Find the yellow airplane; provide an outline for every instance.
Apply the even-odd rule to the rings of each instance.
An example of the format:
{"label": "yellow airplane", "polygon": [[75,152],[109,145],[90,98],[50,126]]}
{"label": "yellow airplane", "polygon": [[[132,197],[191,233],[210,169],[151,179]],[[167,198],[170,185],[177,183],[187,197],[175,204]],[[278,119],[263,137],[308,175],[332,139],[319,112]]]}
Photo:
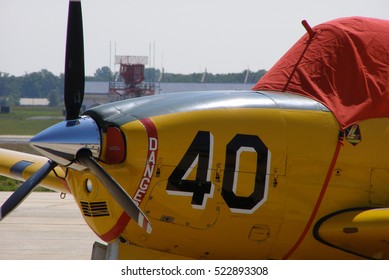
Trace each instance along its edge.
{"label": "yellow airplane", "polygon": [[[99,106],[80,113],[84,92],[84,65],[81,5],[79,1],[70,0],[69,11],[65,71],[65,93],[66,120],[34,136],[30,144],[43,155],[39,156],[1,149],[0,171],[2,175],[26,181],[0,208],[0,219],[6,217],[38,184],[73,196],[87,224],[109,247],[96,244],[94,251],[101,250],[113,258],[127,259],[389,259],[389,163],[387,150],[389,139],[389,118],[381,116],[365,119],[343,121],[333,107],[316,97],[305,96],[297,90],[289,90],[297,80],[289,78],[287,87],[274,90],[268,80],[279,70],[277,65],[250,91],[197,92],[159,95],[126,100]],[[305,47],[314,42],[326,29],[311,29],[305,22],[308,34],[302,39]],[[308,53],[305,49],[298,62],[303,62]],[[301,70],[294,66],[290,67],[293,75]]]}

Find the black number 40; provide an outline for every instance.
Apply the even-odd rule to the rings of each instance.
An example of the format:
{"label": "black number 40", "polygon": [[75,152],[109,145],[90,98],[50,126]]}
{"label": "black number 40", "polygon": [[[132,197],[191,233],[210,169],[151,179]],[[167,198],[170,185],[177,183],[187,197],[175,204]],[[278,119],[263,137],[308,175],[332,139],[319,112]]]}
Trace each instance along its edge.
{"label": "black number 40", "polygon": [[[271,153],[258,136],[254,135],[236,134],[226,146],[226,153],[221,195],[233,213],[252,213],[266,201],[268,184],[268,170],[270,163],[270,157]],[[213,135],[208,131],[199,131],[196,135],[185,154],[168,179],[167,192],[172,195],[192,196],[191,204],[195,208],[205,209],[207,199],[213,196],[214,187],[211,181],[211,173],[213,154]],[[239,169],[241,157],[240,156],[242,152],[251,152],[256,153],[256,170],[253,191],[249,196],[237,196]],[[195,179],[188,179],[188,177],[197,166]]]}

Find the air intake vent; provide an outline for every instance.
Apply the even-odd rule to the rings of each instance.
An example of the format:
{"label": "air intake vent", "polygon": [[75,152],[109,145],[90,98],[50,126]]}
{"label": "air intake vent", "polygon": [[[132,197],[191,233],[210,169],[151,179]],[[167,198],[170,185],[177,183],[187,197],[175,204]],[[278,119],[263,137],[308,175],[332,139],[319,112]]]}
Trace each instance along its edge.
{"label": "air intake vent", "polygon": [[97,202],[89,202],[81,201],[80,203],[84,216],[93,217],[110,216],[107,204],[105,201]]}

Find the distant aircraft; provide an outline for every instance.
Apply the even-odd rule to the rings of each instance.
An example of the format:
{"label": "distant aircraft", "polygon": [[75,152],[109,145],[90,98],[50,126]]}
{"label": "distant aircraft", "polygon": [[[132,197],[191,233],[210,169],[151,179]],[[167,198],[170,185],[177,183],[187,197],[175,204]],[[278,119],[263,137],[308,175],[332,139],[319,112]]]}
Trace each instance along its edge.
{"label": "distant aircraft", "polygon": [[96,245],[94,250],[109,250],[112,258],[127,259],[389,259],[389,153],[389,93],[389,21],[357,17],[337,19],[311,28],[304,22],[307,32],[256,85],[251,91],[194,92],[143,97],[102,105],[80,113],[84,92],[84,63],[81,6],[80,1],[70,0],[65,69],[65,90],[66,120],[34,136],[30,144],[44,156],[33,155],[1,149],[0,174],[25,181],[0,208],[1,218],[7,217],[37,185],[72,194],[87,224],[109,247]]}

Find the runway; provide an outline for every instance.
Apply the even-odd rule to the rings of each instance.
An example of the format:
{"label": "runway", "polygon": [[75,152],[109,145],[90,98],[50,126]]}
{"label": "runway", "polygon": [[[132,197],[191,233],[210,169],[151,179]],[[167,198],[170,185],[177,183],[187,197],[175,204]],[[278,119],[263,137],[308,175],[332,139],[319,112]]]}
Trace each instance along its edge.
{"label": "runway", "polygon": [[[73,198],[69,194],[65,199],[61,199],[59,193],[47,192],[33,192],[19,207],[2,221],[0,223],[0,260],[86,260],[91,259],[92,246],[95,241],[99,241],[99,239],[86,224]],[[11,192],[0,192],[0,203],[3,203],[11,194]]]}
{"label": "runway", "polygon": [[10,144],[15,143],[13,144],[19,143],[23,143],[28,144],[28,143],[32,136],[26,135],[0,135],[0,144],[5,144],[3,143]]}

